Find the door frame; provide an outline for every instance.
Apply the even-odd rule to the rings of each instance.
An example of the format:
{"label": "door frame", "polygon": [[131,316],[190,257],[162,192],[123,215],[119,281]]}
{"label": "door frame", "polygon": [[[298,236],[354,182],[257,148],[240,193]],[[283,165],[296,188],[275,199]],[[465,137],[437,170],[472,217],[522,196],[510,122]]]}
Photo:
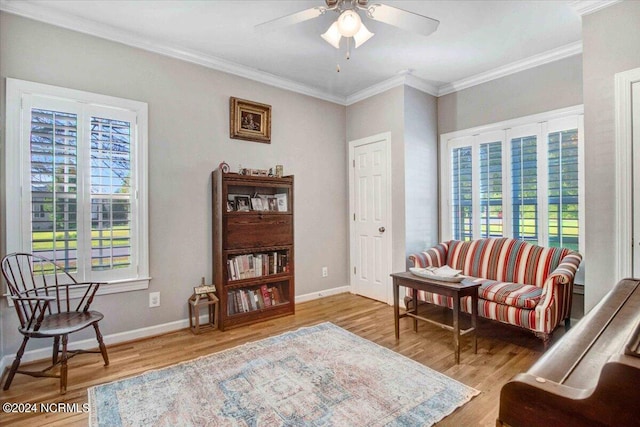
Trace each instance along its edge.
{"label": "door frame", "polygon": [[358,290],[355,281],[355,276],[354,272],[357,256],[357,250],[354,221],[355,207],[354,193],[355,177],[355,148],[361,146],[377,142],[383,142],[385,147],[386,165],[386,201],[387,199],[386,208],[387,223],[385,226],[384,243],[387,247],[387,259],[388,271],[383,273],[385,280],[387,292],[385,293],[386,303],[392,305],[392,283],[390,275],[392,272],[392,263],[393,259],[392,252],[393,235],[392,224],[392,172],[391,149],[391,132],[384,132],[348,142],[348,165],[349,187],[348,191],[349,197],[349,211],[348,215],[349,231],[349,281],[350,293],[356,294]]}
{"label": "door frame", "polygon": [[[635,248],[633,236],[634,231],[633,222],[634,218],[633,205],[633,128],[632,105],[632,84],[640,82],[640,68],[630,70],[615,74],[615,125],[616,159],[616,255],[617,262],[616,271],[617,276],[615,282],[633,275],[633,253]],[[639,230],[635,230],[636,235]]]}

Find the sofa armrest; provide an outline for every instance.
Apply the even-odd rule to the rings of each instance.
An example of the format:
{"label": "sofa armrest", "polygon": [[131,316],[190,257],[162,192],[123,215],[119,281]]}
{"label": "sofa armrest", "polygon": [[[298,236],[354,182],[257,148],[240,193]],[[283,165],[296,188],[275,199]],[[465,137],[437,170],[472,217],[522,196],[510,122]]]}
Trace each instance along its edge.
{"label": "sofa armrest", "polygon": [[571,251],[564,257],[556,268],[547,278],[543,286],[546,290],[548,284],[558,283],[567,284],[572,284],[576,273],[583,257],[577,252]]}
{"label": "sofa armrest", "polygon": [[409,260],[413,263],[414,267],[422,268],[427,267],[440,267],[446,264],[448,245],[445,243],[441,243],[425,251],[409,255]]}
{"label": "sofa armrest", "polygon": [[582,256],[578,252],[570,251],[560,262],[556,269],[552,271],[543,284],[543,290],[540,302],[536,307],[536,311],[540,317],[540,322],[539,327],[544,329],[545,332],[550,333],[558,322],[564,319],[570,315],[573,289],[573,285],[575,274],[582,260]]}

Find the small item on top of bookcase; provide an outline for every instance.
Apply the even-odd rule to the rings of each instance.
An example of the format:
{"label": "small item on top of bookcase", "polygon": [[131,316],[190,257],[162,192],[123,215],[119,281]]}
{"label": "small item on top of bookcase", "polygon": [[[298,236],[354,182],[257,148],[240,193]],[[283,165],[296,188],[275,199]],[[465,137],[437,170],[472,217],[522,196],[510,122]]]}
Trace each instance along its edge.
{"label": "small item on top of bookcase", "polygon": [[[218,329],[218,303],[219,301],[215,294],[211,293],[199,294],[194,293],[189,299],[188,302],[190,329],[194,334],[198,334],[205,329]],[[208,315],[208,323],[201,325],[200,322],[200,309],[206,306]]]}
{"label": "small item on top of bookcase", "polygon": [[249,175],[252,176],[259,176],[264,177],[268,176],[268,170],[264,169],[249,169]]}
{"label": "small item on top of bookcase", "polygon": [[218,167],[222,172],[223,173],[229,173],[230,171],[230,166],[224,161],[220,163]]}
{"label": "small item on top of bookcase", "polygon": [[275,170],[275,176],[278,178],[282,178],[283,176],[283,165],[276,165]]}

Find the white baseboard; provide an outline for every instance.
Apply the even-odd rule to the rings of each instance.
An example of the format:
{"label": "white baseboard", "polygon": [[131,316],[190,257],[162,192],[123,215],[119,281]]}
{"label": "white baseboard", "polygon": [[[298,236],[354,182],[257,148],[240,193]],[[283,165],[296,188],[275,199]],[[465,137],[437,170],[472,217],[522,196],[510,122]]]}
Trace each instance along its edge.
{"label": "white baseboard", "polygon": [[[189,318],[180,320],[133,330],[103,336],[105,344],[110,345],[140,339],[184,329],[189,327]],[[345,286],[298,296],[295,297],[296,304],[328,296],[351,291],[349,286]],[[51,358],[51,345],[46,347],[27,351],[23,354],[22,363],[24,363]],[[97,347],[97,341],[93,337],[89,339],[78,341],[70,341],[68,345],[68,349],[89,348],[93,348]],[[3,356],[0,360],[0,376],[4,371],[5,367],[10,366],[15,358],[15,353]],[[201,323],[206,323],[208,320],[205,314],[201,318]],[[34,339],[29,342],[39,342],[40,340]]]}
{"label": "white baseboard", "polygon": [[[105,344],[109,345],[148,337],[162,334],[189,327],[189,318],[176,321],[129,331],[106,335],[103,337]],[[22,358],[22,363],[46,359],[50,358],[52,349],[49,344],[47,347],[25,351]],[[96,348],[98,344],[94,336],[92,338],[79,341],[69,341],[68,349],[91,348]],[[10,366],[13,362],[16,355],[14,354],[5,355],[0,361],[0,374],[4,371],[5,367]],[[34,339],[29,342],[39,342],[42,340]],[[202,319],[205,322],[209,319]]]}
{"label": "white baseboard", "polygon": [[320,291],[302,295],[296,296],[295,299],[296,304],[313,300],[325,297],[342,293],[351,292],[351,286],[343,286],[339,287]]}

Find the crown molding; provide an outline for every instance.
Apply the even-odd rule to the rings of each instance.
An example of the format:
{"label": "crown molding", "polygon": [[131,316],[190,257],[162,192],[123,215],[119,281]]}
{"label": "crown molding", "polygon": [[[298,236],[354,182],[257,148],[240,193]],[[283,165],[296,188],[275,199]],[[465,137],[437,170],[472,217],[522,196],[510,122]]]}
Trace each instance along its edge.
{"label": "crown molding", "polygon": [[216,57],[154,41],[109,25],[86,19],[80,19],[28,1],[0,0],[0,10],[60,27],[94,36],[193,63],[283,89],[335,103],[345,105],[346,98],[328,93],[311,86],[306,85],[246,66]]}
{"label": "crown molding", "polygon": [[582,16],[595,12],[617,3],[621,2],[623,0],[578,0],[570,2],[570,5],[575,12]]}
{"label": "crown molding", "polygon": [[438,91],[438,96],[441,96],[462,90],[477,85],[522,71],[569,57],[582,53],[582,41],[571,43],[555,49],[514,62],[501,67],[441,86]]}
{"label": "crown molding", "polygon": [[[307,85],[217,57],[152,40],[130,32],[105,24],[64,14],[31,1],[0,0],[0,10],[9,13],[138,48],[259,82],[268,85],[341,105],[347,106],[401,85],[409,86],[434,96],[441,96],[461,90],[531,68],[582,53],[582,42],[577,42],[479,74],[437,87],[413,75],[407,71],[347,96],[342,96],[329,93],[312,86]],[[589,13],[620,1],[616,0],[591,1],[583,0],[574,2],[581,4],[581,8]]]}
{"label": "crown molding", "polygon": [[439,92],[439,88],[435,86],[419,78],[418,78],[411,74],[406,75],[404,84],[413,88],[421,91],[433,96],[437,97]]}
{"label": "crown molding", "polygon": [[388,90],[396,87],[405,85],[409,86],[433,96],[437,96],[438,92],[437,88],[423,80],[416,77],[407,72],[404,72],[393,77],[354,93],[346,97],[345,105],[348,106],[360,101],[384,92]]}

